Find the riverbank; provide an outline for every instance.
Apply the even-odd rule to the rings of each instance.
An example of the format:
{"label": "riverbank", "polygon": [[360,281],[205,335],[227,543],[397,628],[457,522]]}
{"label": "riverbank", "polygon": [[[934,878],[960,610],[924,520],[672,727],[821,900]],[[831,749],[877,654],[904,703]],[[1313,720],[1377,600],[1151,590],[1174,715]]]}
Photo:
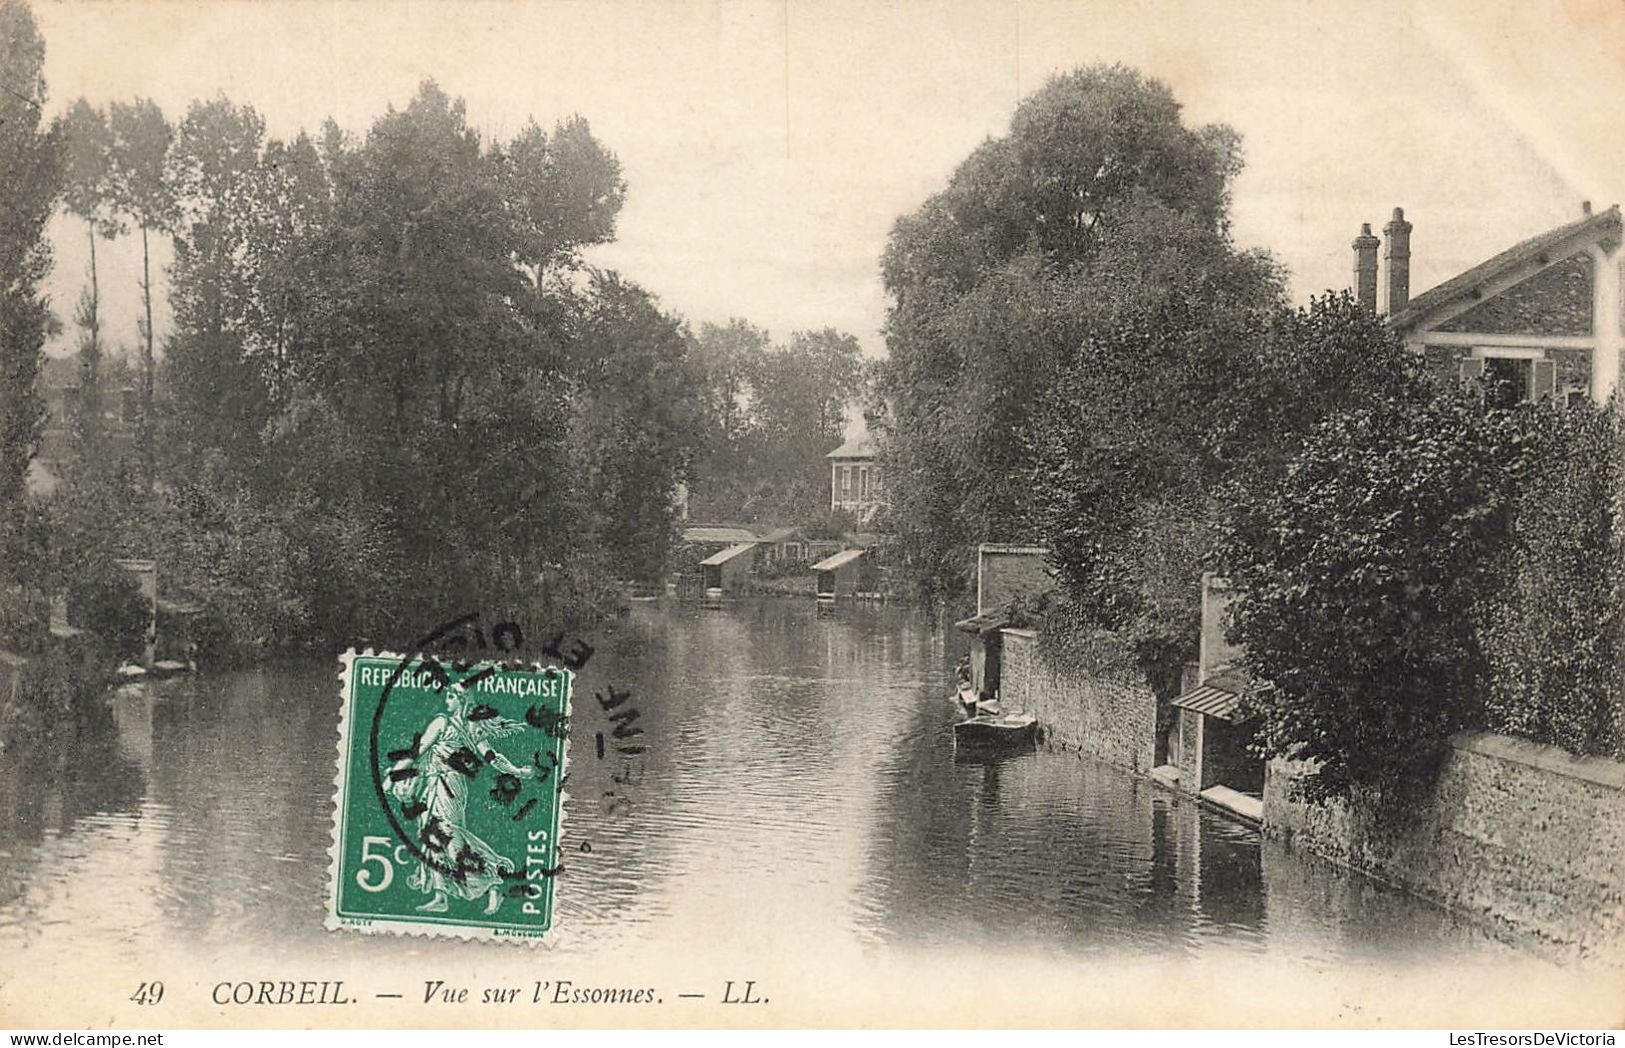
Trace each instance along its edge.
{"label": "riverbank", "polygon": [[[1000,629],[1002,660],[1001,700],[1005,708],[1034,714],[1048,743],[1106,763],[1198,802],[1208,801],[1290,846],[1402,888],[1468,919],[1489,934],[1552,956],[1625,963],[1625,835],[1625,763],[1604,758],[1576,757],[1554,747],[1486,732],[1456,735],[1438,776],[1415,796],[1399,806],[1364,797],[1341,803],[1308,803],[1298,789],[1311,770],[1279,760],[1257,770],[1261,789],[1244,793],[1223,785],[1214,766],[1221,738],[1207,716],[1165,719],[1152,688],[1127,670],[1092,674],[1057,666],[1043,653],[1032,630]],[[1224,697],[1216,687],[1189,700],[1192,706],[1218,712]]]}

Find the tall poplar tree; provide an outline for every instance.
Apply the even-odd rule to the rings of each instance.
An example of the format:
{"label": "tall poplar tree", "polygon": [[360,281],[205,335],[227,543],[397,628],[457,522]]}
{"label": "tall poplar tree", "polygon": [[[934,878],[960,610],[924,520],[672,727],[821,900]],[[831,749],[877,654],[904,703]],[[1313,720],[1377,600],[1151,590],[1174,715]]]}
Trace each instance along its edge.
{"label": "tall poplar tree", "polygon": [[50,249],[43,233],[60,194],[60,155],[55,132],[41,127],[41,111],[46,98],[43,70],[45,47],[28,5],[20,0],[0,0],[0,186],[4,186],[6,204],[0,226],[0,593],[20,580],[13,571],[25,562],[18,548],[26,472],[40,440],[44,409],[38,385],[43,345],[53,317],[38,288],[50,265]]}
{"label": "tall poplar tree", "polygon": [[75,311],[75,322],[80,329],[80,403],[78,429],[81,464],[97,464],[103,461],[101,438],[101,357],[99,280],[97,262],[97,239],[115,237],[123,230],[114,212],[111,163],[112,138],[105,113],[81,98],[76,101],[61,122],[64,145],[64,203],[69,213],[85,221],[89,247],[89,281]]}
{"label": "tall poplar tree", "polygon": [[143,315],[137,323],[142,345],[142,415],[139,439],[145,482],[151,487],[155,471],[153,439],[155,368],[155,335],[153,318],[150,239],[152,234],[171,232],[175,219],[175,198],[166,173],[166,165],[175,133],[159,106],[150,99],[140,98],[131,103],[112,103],[109,116],[113,205],[117,213],[127,216],[140,232],[142,247],[142,277]]}

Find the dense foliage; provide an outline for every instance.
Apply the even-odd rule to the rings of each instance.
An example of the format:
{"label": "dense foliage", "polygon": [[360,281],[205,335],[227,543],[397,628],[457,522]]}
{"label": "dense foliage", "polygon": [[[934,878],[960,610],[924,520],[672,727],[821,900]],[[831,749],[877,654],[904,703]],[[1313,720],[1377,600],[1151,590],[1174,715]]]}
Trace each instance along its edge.
{"label": "dense foliage", "polygon": [[5,90],[0,93],[0,185],[5,187],[5,219],[0,224],[0,603],[13,601],[26,538],[24,499],[26,473],[40,439],[45,410],[38,386],[43,346],[53,318],[38,289],[50,266],[50,251],[44,233],[61,191],[61,159],[57,132],[42,126],[41,113],[46,97],[43,73],[45,47],[27,5],[19,0],[0,0],[0,69],[5,69]]}
{"label": "dense foliage", "polygon": [[1225,127],[1187,128],[1178,104],[1164,85],[1117,66],[1084,69],[1055,79],[1018,106],[1009,135],[985,143],[957,168],[947,187],[895,225],[881,265],[891,302],[885,329],[890,355],[877,383],[875,409],[900,552],[928,597],[951,597],[965,587],[969,551],[980,541],[1022,542],[1042,538],[1029,446],[1047,393],[1068,375],[1087,385],[1095,362],[1078,348],[1118,327],[1124,310],[1157,294],[1154,274],[1182,274],[1184,291],[1205,286],[1209,265],[1220,267],[1212,281],[1236,290],[1249,283],[1267,304],[1277,292],[1268,264],[1236,255],[1226,237],[1229,180],[1240,167],[1235,136]]}
{"label": "dense foliage", "polygon": [[1489,669],[1480,723],[1487,728],[1554,744],[1574,753],[1625,757],[1625,428],[1617,404],[1601,410],[1589,404],[1526,414],[1521,432],[1530,462],[1512,503],[1512,527],[1497,562],[1498,592],[1474,614]]}
{"label": "dense foliage", "polygon": [[[257,110],[222,96],[192,103],[174,124],[151,100],[71,105],[47,132],[40,127],[42,42],[23,3],[0,5],[0,45],[12,90],[0,102],[0,162],[16,213],[1,231],[5,485],[7,597],[0,619],[15,650],[37,648],[50,599],[67,595],[70,615],[124,656],[147,622],[115,560],[133,555],[158,560],[163,592],[203,606],[189,626],[207,662],[296,646],[398,642],[470,605],[518,618],[533,636],[610,612],[623,582],[657,580],[674,545],[680,491],[709,488],[707,468],[745,486],[733,504],[748,516],[823,504],[821,456],[840,440],[860,369],[857,341],[832,330],[797,332],[787,347],[740,353],[695,336],[643,288],[586,264],[586,251],[612,240],[627,189],[617,160],[579,115],[495,141],[473,127],[463,105],[431,81],[357,137],[328,122],[318,133],[272,138]],[[21,480],[41,442],[40,349],[52,317],[33,289],[49,263],[42,227],[59,199],[84,226],[92,258],[76,320],[80,365],[68,447],[51,449],[52,494],[25,502]],[[137,232],[143,249],[136,353],[104,345],[97,243]],[[173,239],[167,286],[173,330],[153,330],[152,240]],[[748,468],[724,471],[737,443]]]}
{"label": "dense foliage", "polygon": [[690,495],[691,517],[704,521],[798,523],[828,512],[828,471],[823,457],[843,441],[847,405],[859,396],[863,360],[855,337],[830,329],[794,332],[787,344],[775,345],[768,333],[737,317],[725,326],[703,324],[694,343],[695,358],[704,375],[704,437]]}
{"label": "dense foliage", "polygon": [[1475,626],[1474,612],[1495,595],[1500,580],[1497,553],[1507,538],[1517,485],[1531,464],[1518,412],[1487,411],[1471,394],[1442,391],[1376,404],[1334,415],[1320,425],[1281,478],[1254,502],[1236,507],[1227,554],[1228,570],[1239,591],[1234,634],[1259,677],[1274,687],[1262,694],[1265,753],[1318,762],[1313,788],[1320,795],[1341,795],[1362,787],[1388,797],[1426,781],[1448,733],[1476,722],[1475,702],[1487,684],[1489,666]]}

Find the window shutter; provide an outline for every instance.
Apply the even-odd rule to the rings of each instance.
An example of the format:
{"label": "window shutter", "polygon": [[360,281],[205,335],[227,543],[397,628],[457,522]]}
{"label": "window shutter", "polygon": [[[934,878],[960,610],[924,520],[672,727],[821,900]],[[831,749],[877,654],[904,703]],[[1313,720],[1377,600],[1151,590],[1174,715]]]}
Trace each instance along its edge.
{"label": "window shutter", "polygon": [[1468,357],[1462,359],[1460,363],[1460,374],[1463,382],[1481,384],[1485,375],[1486,362],[1484,358]]}
{"label": "window shutter", "polygon": [[1555,361],[1549,360],[1537,360],[1533,362],[1531,399],[1536,402],[1548,399],[1555,395]]}

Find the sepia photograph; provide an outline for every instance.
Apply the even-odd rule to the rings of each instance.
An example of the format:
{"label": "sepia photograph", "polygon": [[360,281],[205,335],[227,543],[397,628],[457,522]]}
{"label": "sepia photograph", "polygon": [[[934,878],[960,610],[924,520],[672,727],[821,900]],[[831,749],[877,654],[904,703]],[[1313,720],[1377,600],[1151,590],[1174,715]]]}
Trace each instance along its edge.
{"label": "sepia photograph", "polygon": [[0,0],[0,1028],[17,1031],[742,1029],[1535,1030],[1605,1045],[1625,1019],[1625,5],[1616,0],[1421,3],[1405,0]]}

